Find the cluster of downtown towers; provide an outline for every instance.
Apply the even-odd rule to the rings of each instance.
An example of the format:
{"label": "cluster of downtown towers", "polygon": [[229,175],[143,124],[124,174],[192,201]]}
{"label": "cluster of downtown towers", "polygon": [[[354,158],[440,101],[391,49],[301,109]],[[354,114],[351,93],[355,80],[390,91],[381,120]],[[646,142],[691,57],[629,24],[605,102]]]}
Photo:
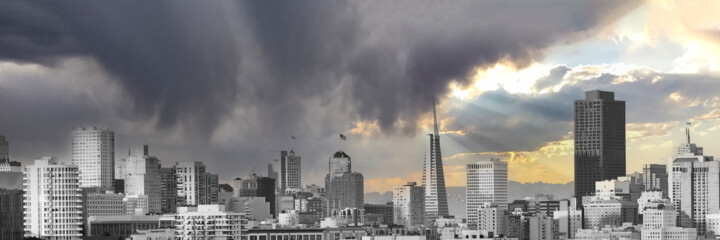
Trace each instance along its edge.
{"label": "cluster of downtown towers", "polygon": [[[85,197],[87,192],[105,192],[124,193],[125,201],[134,203],[133,214],[158,214],[174,212],[176,207],[221,203],[222,188],[217,175],[209,173],[202,162],[180,162],[170,167],[162,167],[159,159],[150,155],[147,145],[130,148],[126,158],[115,160],[114,134],[111,130],[92,127],[82,127],[72,132],[72,159],[70,164],[62,164],[52,157],[41,158],[20,171],[24,172],[24,232],[26,236],[42,236],[45,215],[49,201],[63,200],[80,187]],[[585,99],[574,101],[575,198],[581,210],[585,197],[596,195],[596,182],[617,179],[626,175],[625,101],[614,100],[614,92],[596,91],[585,92]],[[365,208],[363,174],[352,171],[350,156],[341,150],[331,155],[324,188],[314,185],[302,186],[301,158],[292,151],[280,151],[280,158],[268,166],[268,176],[252,175],[246,179],[236,178],[230,191],[235,195],[264,197],[270,205],[269,211],[273,217],[286,210],[283,200],[293,193],[306,191],[320,193],[323,212],[317,213],[317,219],[335,215],[344,210]],[[424,158],[422,184],[410,183],[394,188],[392,222],[402,225],[429,225],[439,218],[450,218],[443,167],[437,118],[433,104],[434,132],[429,135],[429,154]],[[507,163],[496,158],[467,165],[466,207],[468,226],[479,228],[478,210],[487,206],[507,206]],[[697,227],[699,233],[704,232],[704,216],[699,216],[696,206],[682,207],[689,201],[681,202],[681,195],[687,195],[692,203],[696,197],[712,196],[706,192],[701,196],[691,186],[687,189],[680,186],[686,182],[672,180],[684,178],[681,173],[668,177],[666,166],[653,164],[644,167],[645,189],[663,191],[664,196],[670,195],[680,212],[678,223],[684,227]],[[75,178],[77,187],[65,186],[66,196],[62,193],[53,199],[42,198],[44,183],[53,176],[71,182]],[[20,169],[18,163],[10,161],[7,141],[0,135],[0,171],[12,171]],[[54,204],[51,212],[87,213],[86,206]],[[688,134],[687,151],[702,162],[712,161],[712,157],[702,157],[702,149],[690,143]],[[716,198],[709,211],[720,213],[720,203]],[[686,174],[689,170],[672,164],[673,168]],[[675,162],[692,164],[694,157]],[[714,174],[720,173],[720,166],[715,162]],[[75,209],[59,211],[62,207]],[[54,169],[49,176],[46,169]],[[76,228],[66,228],[70,233]],[[720,189],[713,189],[716,196]]]}

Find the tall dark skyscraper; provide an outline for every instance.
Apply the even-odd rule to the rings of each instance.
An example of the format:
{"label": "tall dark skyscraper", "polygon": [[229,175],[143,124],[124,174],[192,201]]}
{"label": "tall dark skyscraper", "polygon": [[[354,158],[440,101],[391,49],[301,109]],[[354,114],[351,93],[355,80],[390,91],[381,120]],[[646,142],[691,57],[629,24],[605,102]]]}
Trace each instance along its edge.
{"label": "tall dark skyscraper", "polygon": [[425,160],[423,170],[422,184],[425,189],[425,221],[428,223],[440,217],[449,215],[445,182],[440,144],[440,140],[435,107],[435,102],[433,98],[434,134],[428,134],[430,139],[430,155]]}
{"label": "tall dark skyscraper", "polygon": [[615,101],[613,92],[595,90],[593,91],[585,91],[585,100],[576,100],[574,104],[574,115],[575,183],[575,195],[580,203],[583,196],[589,196],[595,193],[595,181],[615,179],[626,174],[625,101]]}

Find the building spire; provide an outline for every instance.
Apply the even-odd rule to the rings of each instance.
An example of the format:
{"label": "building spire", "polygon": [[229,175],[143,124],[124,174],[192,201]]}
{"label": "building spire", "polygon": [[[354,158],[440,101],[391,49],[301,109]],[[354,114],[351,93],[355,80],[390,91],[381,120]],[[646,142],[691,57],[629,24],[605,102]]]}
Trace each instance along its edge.
{"label": "building spire", "polygon": [[437,120],[436,113],[435,98],[433,95],[433,108],[434,126],[434,133],[436,137],[439,137],[439,133]]}
{"label": "building spire", "polygon": [[690,144],[691,144],[690,131],[690,125],[692,125],[692,123],[691,122],[687,122],[686,125],[685,132],[686,130],[687,143]]}

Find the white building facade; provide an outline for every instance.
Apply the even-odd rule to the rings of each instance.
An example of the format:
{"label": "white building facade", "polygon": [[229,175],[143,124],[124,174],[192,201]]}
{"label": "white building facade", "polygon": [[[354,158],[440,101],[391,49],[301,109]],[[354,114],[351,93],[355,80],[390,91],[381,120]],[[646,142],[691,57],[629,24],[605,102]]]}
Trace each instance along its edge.
{"label": "white building facade", "polygon": [[80,187],[84,188],[93,187],[101,187],[109,189],[113,189],[115,168],[114,170],[114,132],[110,130],[94,127],[81,127],[72,132],[72,163],[80,168]]}
{"label": "white building facade", "polygon": [[200,205],[196,207],[179,207],[177,215],[175,215],[175,222],[176,228],[175,235],[175,239],[189,240],[194,239],[240,239],[247,223],[244,213],[238,213],[225,211],[224,205]]}
{"label": "white building facade", "polygon": [[466,215],[469,229],[476,229],[478,222],[478,211],[482,205],[488,203],[497,205],[501,210],[505,210],[507,205],[508,183],[508,172],[507,163],[497,159],[482,161],[477,161],[476,163],[467,165],[466,188]]}
{"label": "white building facade", "polygon": [[178,162],[175,167],[175,171],[177,180],[177,196],[182,201],[177,204],[183,206],[192,206],[206,203],[206,191],[207,184],[205,183],[206,177],[206,169],[202,162]]}
{"label": "white building facade", "polygon": [[82,193],[80,189],[78,166],[58,164],[54,158],[45,157],[34,161],[34,165],[28,166],[24,174],[24,229],[26,237],[35,237],[43,239],[78,239],[82,236],[81,231],[82,223]]}
{"label": "white building facade", "polygon": [[131,154],[124,161],[126,165],[124,169],[124,190],[127,195],[145,195],[148,199],[148,212],[155,213],[161,213],[161,191],[160,187],[161,183],[160,162],[156,157],[149,156],[147,144],[136,151],[131,151]]}
{"label": "white building facade", "polygon": [[393,188],[393,223],[407,227],[423,224],[425,211],[424,206],[425,202],[424,197],[425,196],[424,189],[415,182],[410,182],[405,185]]}

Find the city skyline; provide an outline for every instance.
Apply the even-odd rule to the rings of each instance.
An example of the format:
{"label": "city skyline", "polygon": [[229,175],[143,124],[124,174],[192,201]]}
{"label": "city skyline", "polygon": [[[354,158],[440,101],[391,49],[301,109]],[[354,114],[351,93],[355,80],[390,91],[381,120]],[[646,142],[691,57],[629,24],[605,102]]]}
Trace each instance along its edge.
{"label": "city skyline", "polygon": [[[165,166],[180,161],[201,161],[225,183],[254,172],[264,173],[268,163],[280,158],[273,151],[293,149],[302,159],[303,183],[323,183],[327,156],[341,148],[354,158],[353,168],[365,175],[365,192],[385,192],[408,182],[421,182],[423,160],[426,153],[427,134],[432,132],[432,97],[436,95],[447,187],[464,185],[466,164],[495,157],[508,161],[509,181],[563,183],[572,182],[573,147],[572,104],[587,90],[610,90],[627,103],[627,172],[641,172],[644,164],[666,164],[674,146],[684,141],[684,122],[693,122],[694,142],[708,147],[707,155],[720,155],[716,147],[720,134],[720,100],[715,96],[720,87],[720,50],[713,35],[720,24],[713,11],[718,3],[703,7],[691,2],[635,1],[561,1],[557,4],[515,1],[504,4],[470,1],[457,3],[403,2],[388,4],[349,2],[329,4],[300,2],[289,4],[257,3],[180,3],[167,1],[144,7],[132,2],[77,6],[69,2],[51,4],[9,3],[0,13],[8,19],[8,28],[1,29],[0,74],[0,133],[9,140],[11,159],[27,165],[48,154],[66,162],[71,159],[70,132],[80,126],[97,126],[115,131],[117,160],[129,145],[148,144]],[[284,18],[268,19],[274,11],[288,15]],[[344,144],[336,137],[339,132],[349,138]],[[14,31],[30,26],[37,31]],[[156,14],[165,8],[178,10]],[[129,19],[120,24],[112,19]],[[290,136],[297,137],[292,147]]]}

